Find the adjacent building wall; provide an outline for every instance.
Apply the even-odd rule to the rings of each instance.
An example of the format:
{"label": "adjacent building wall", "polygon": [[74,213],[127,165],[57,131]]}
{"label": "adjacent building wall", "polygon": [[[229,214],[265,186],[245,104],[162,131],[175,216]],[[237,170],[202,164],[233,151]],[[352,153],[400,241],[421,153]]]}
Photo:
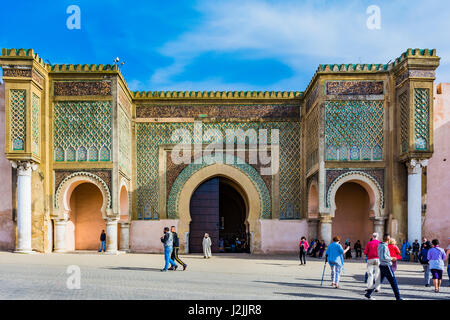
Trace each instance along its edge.
{"label": "adjacent building wall", "polygon": [[449,197],[450,193],[450,143],[449,139],[450,135],[450,83],[442,83],[435,87],[434,114],[434,152],[433,156],[429,161],[427,172],[427,200],[426,198],[427,207],[424,225],[424,235],[429,239],[438,238],[444,247],[447,242],[447,238],[450,237],[450,202]]}
{"label": "adjacent building wall", "polygon": [[5,147],[5,89],[4,83],[0,83],[0,177],[1,181],[0,186],[0,250],[13,250],[15,246],[15,226],[12,217],[12,181],[11,164],[5,157],[4,151]]}

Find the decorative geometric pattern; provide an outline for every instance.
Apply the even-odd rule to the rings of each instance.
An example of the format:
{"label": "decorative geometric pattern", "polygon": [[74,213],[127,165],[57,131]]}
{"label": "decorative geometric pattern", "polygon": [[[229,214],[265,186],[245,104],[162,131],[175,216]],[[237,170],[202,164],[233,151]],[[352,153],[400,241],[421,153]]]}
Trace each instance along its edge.
{"label": "decorative geometric pattern", "polygon": [[[261,218],[267,219],[271,217],[271,198],[267,188],[259,173],[250,165],[246,163],[242,164],[238,163],[237,157],[226,154],[225,162],[233,167],[235,167],[248,176],[258,191],[258,192],[262,206],[261,211]],[[178,176],[169,194],[167,212],[168,210],[168,218],[173,219],[179,218],[178,201],[183,187],[186,182],[194,173],[203,168],[209,166],[212,160],[209,156],[204,156],[202,160],[202,164],[189,164]]]}
{"label": "decorative geometric pattern", "polygon": [[[279,166],[280,204],[280,215],[282,219],[300,219],[300,201],[301,193],[300,172],[301,168],[300,161],[300,122],[219,122],[217,123],[203,123],[203,132],[209,129],[218,129],[225,136],[225,129],[241,129],[245,131],[249,129],[279,129],[280,157]],[[194,142],[199,137],[193,137],[193,123],[136,123],[137,135],[136,139],[137,155],[136,164],[137,176],[136,180],[137,186],[137,214],[141,219],[146,218],[158,219],[159,168],[158,149],[161,144],[172,144],[171,135],[175,129],[185,129],[192,135]],[[270,144],[270,134],[268,134],[268,144]]]}
{"label": "decorative geometric pattern", "polygon": [[131,128],[130,121],[125,111],[123,110],[121,105],[119,103],[118,114],[119,138],[119,165],[126,174],[130,177],[131,171]]}
{"label": "decorative geometric pattern", "polygon": [[38,155],[39,155],[39,150],[40,128],[39,122],[40,114],[40,100],[38,96],[37,95],[33,93],[32,96],[32,106],[31,115],[32,137],[32,150],[33,154]]}
{"label": "decorative geometric pattern", "polygon": [[384,106],[383,101],[325,101],[325,159],[329,161],[335,160],[344,161],[375,160],[383,160],[383,154],[384,136],[383,132],[384,118]]}
{"label": "decorative geometric pattern", "polygon": [[78,102],[70,101],[68,102],[56,102],[54,105],[54,114],[53,125],[54,129],[53,142],[55,153],[54,157],[55,161],[85,161],[83,155],[77,159],[75,150],[88,150],[88,161],[111,161],[112,119],[111,102],[107,101],[84,101]]}
{"label": "decorative geometric pattern", "polygon": [[326,94],[331,95],[383,95],[383,81],[326,81]]}
{"label": "decorative geometric pattern", "polygon": [[53,83],[54,87],[54,96],[72,96],[95,95],[99,95],[104,96],[111,95],[111,81],[108,80],[104,81],[56,81]]}
{"label": "decorative geometric pattern", "polygon": [[10,97],[10,136],[13,150],[25,150],[26,126],[26,90],[18,89],[11,89],[9,97]]}
{"label": "decorative geometric pattern", "polygon": [[416,88],[414,91],[415,96],[414,111],[414,127],[415,149],[418,150],[428,150],[429,140],[429,89],[421,88]]}
{"label": "decorative geometric pattern", "polygon": [[318,157],[319,135],[319,108],[315,107],[313,111],[308,115],[306,122],[306,146],[307,151],[306,156],[306,167],[307,171],[316,163],[318,162]]}
{"label": "decorative geometric pattern", "polygon": [[409,111],[408,96],[408,92],[406,91],[399,95],[400,120],[400,133],[401,147],[401,151],[402,153],[407,152],[408,148],[409,134]]}

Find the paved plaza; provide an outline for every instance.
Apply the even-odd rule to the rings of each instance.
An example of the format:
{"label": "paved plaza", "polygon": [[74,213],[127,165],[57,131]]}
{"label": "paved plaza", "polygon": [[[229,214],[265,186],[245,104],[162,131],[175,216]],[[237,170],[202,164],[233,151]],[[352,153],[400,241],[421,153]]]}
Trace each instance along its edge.
{"label": "paved plaza", "polygon": [[[233,299],[240,300],[263,299],[363,299],[365,263],[361,260],[346,262],[340,289],[330,288],[329,266],[327,266],[324,287],[320,286],[324,260],[311,259],[306,266],[300,266],[295,256],[266,256],[242,254],[218,254],[207,260],[198,255],[181,256],[189,268],[185,271],[160,272],[164,257],[159,254],[132,254],[106,255],[94,252],[70,254],[40,254],[26,255],[0,252],[0,299],[200,299]],[[423,274],[420,264],[402,263],[396,273],[403,299],[450,299],[447,274],[444,278],[444,285],[438,294],[434,293],[433,289],[423,286]],[[66,273],[69,265],[79,266],[81,273],[80,289],[68,289],[66,283],[71,274]],[[384,284],[382,292],[374,295],[379,300],[394,299],[389,284]]]}

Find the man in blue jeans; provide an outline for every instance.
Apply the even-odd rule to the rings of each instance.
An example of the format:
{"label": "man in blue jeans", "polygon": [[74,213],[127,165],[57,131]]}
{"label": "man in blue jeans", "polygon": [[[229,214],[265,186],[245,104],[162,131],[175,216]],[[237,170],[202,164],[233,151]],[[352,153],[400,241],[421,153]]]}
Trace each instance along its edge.
{"label": "man in blue jeans", "polygon": [[101,251],[105,252],[106,248],[106,234],[104,230],[103,229],[100,236],[101,246],[101,247],[99,251],[97,252],[101,252]]}
{"label": "man in blue jeans", "polygon": [[172,270],[176,271],[177,267],[177,266],[174,260],[170,258],[173,250],[173,235],[170,231],[168,227],[164,227],[164,236],[161,237],[161,242],[163,243],[164,247],[165,263],[165,267],[160,271],[164,272],[167,271],[169,267],[169,263],[171,264]]}
{"label": "man in blue jeans", "polygon": [[368,289],[366,289],[365,297],[372,300],[374,299],[371,296],[376,287],[380,285],[383,281],[385,277],[390,283],[394,293],[397,300],[402,300],[400,294],[396,278],[393,271],[391,267],[395,257],[393,259],[390,255],[388,245],[390,237],[387,233],[383,238],[383,242],[378,245],[378,255],[380,263],[379,267],[380,271],[379,275],[374,285],[373,285]]}

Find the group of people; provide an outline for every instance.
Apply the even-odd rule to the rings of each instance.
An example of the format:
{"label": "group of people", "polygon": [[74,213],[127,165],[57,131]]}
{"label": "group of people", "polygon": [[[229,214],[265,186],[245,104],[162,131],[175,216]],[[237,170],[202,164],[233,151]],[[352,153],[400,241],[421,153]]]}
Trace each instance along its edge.
{"label": "group of people", "polygon": [[[367,285],[365,297],[369,299],[373,299],[372,294],[379,291],[384,279],[387,279],[391,286],[397,300],[402,300],[395,275],[397,268],[397,261],[404,259],[406,260],[406,255],[403,251],[408,246],[402,245],[402,250],[399,249],[395,239],[391,238],[388,234],[384,235],[382,241],[378,240],[379,234],[373,233],[371,238],[365,247],[363,252],[366,258],[367,267],[365,278]],[[433,239],[431,242],[424,238],[422,244],[415,241],[413,249],[413,253],[417,251],[417,260],[422,264],[425,275],[425,285],[430,287],[430,274],[433,281],[435,293],[438,293],[442,282],[442,276],[444,269],[444,261],[449,260],[450,252],[450,244],[447,249],[447,253],[440,247],[438,239]],[[325,252],[325,264],[328,263],[331,269],[331,286],[335,288],[339,288],[340,277],[344,267],[344,256],[348,257],[348,253],[351,249],[350,241],[347,239],[345,243],[345,248],[342,247],[339,236],[335,236],[332,243],[328,246]],[[299,244],[299,257],[301,266],[306,264],[306,256],[313,246],[317,247],[317,238],[309,245],[305,237],[302,237]],[[358,256],[361,246],[359,239],[355,244],[355,251]],[[450,263],[447,269],[450,282]],[[415,243],[418,243],[418,250],[416,250],[417,245]]]}
{"label": "group of people", "polygon": [[[164,230],[164,234],[161,238],[161,242],[163,243],[164,249],[165,264],[163,269],[160,270],[163,272],[170,270],[176,271],[178,267],[176,262],[183,266],[183,271],[186,270],[187,266],[178,256],[179,246],[179,239],[178,235],[175,230],[175,226],[171,226],[171,228],[165,227]],[[171,265],[169,269],[169,264]]]}
{"label": "group of people", "polygon": [[318,258],[322,258],[325,251],[326,245],[324,240],[314,239],[311,243],[307,250],[306,255],[308,255],[315,258],[318,257]]}

